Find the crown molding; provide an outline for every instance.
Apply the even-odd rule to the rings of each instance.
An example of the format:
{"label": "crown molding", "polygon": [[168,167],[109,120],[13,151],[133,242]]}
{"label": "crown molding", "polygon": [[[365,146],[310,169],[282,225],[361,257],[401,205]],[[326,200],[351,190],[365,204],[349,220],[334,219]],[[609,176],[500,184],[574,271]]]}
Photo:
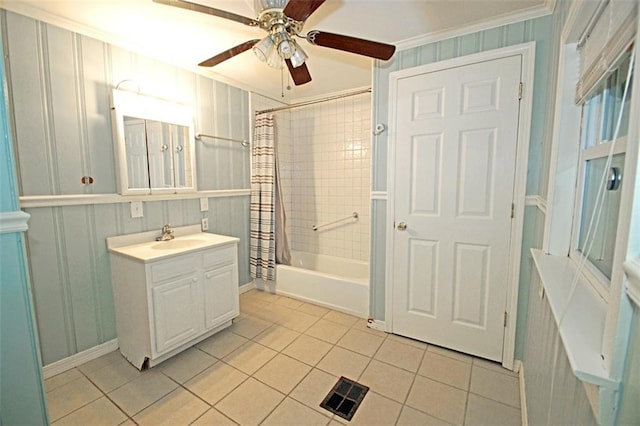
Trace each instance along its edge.
{"label": "crown molding", "polygon": [[448,39],[454,38],[511,24],[546,16],[552,14],[555,7],[556,0],[547,0],[544,4],[515,12],[498,16],[492,19],[482,21],[472,24],[429,33],[419,36],[407,39],[396,43],[397,51],[401,51]]}

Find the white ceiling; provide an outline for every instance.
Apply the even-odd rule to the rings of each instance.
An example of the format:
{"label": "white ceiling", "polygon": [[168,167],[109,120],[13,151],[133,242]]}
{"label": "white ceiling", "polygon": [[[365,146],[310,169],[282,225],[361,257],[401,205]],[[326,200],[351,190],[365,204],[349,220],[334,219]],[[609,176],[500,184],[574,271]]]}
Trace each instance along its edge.
{"label": "white ceiling", "polygon": [[[265,34],[262,30],[220,18],[154,3],[150,0],[0,0],[0,7],[72,30],[186,68],[195,69],[195,65],[205,59],[250,39],[262,38]],[[413,46],[436,35],[458,34],[465,27],[480,28],[494,24],[546,14],[553,6],[554,0],[328,0],[305,22],[304,31],[316,29],[399,45],[400,48]],[[281,71],[272,69],[258,60],[250,50],[212,68],[199,70],[214,78],[283,101],[306,99],[370,85],[372,60],[365,57],[310,45],[305,41],[300,42],[311,58],[306,62],[314,81],[305,85],[287,90],[288,74],[284,74],[284,99]],[[255,18],[252,0],[190,0],[204,5]]]}

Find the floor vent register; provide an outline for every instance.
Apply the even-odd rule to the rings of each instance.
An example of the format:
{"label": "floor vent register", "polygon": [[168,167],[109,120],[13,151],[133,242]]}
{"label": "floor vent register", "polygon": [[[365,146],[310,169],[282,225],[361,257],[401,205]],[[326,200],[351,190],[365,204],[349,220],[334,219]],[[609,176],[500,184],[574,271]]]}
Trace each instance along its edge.
{"label": "floor vent register", "polygon": [[369,389],[368,387],[346,378],[342,376],[320,405],[323,408],[349,421],[352,419],[357,410]]}

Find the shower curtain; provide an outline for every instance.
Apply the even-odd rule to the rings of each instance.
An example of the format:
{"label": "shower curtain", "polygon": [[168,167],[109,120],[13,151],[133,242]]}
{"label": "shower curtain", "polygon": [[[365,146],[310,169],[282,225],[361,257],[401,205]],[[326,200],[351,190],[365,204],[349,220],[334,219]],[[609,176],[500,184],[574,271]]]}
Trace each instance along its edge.
{"label": "shower curtain", "polygon": [[250,206],[250,272],[252,278],[261,278],[265,280],[275,280],[275,263],[282,263],[289,264],[290,258],[288,243],[285,232],[286,219],[281,196],[278,170],[274,120],[273,115],[262,113],[255,116],[254,141],[252,152],[251,197]]}

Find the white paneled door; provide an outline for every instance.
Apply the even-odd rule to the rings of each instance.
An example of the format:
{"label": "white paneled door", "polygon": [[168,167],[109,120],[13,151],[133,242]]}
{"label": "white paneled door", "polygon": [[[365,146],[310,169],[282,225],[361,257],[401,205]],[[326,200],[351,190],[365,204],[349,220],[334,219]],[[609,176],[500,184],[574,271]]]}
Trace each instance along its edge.
{"label": "white paneled door", "polygon": [[392,328],[394,333],[497,361],[502,361],[506,304],[510,259],[512,208],[518,139],[519,100],[522,60],[520,54],[466,65],[409,75],[397,80],[395,104],[395,170],[394,174],[393,303]]}

